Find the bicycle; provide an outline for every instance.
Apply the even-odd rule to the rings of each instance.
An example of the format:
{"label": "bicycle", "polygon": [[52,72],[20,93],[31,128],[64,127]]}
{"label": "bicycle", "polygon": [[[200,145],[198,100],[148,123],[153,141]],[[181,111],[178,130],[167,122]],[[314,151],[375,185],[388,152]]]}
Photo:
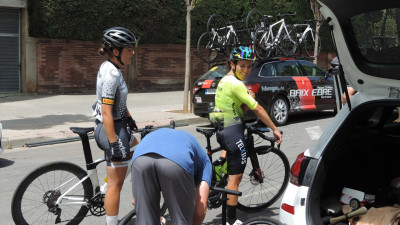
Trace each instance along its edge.
{"label": "bicycle", "polygon": [[[294,30],[290,31],[295,33],[297,38],[296,41],[295,49],[299,49],[301,50],[303,48],[307,56],[311,58],[315,58],[319,55],[321,46],[321,41],[319,38],[319,32],[317,32],[311,27],[311,23],[314,22],[321,22],[321,20],[305,20],[305,24],[294,24],[293,26]],[[303,31],[302,33],[297,32],[298,28],[299,27],[306,27]],[[315,48],[315,43],[318,38],[318,45],[316,49]]]}
{"label": "bicycle", "polygon": [[[16,225],[39,224],[79,224],[87,215],[88,211],[94,216],[102,216],[105,214],[104,203],[104,198],[107,188],[106,178],[104,184],[100,185],[97,171],[97,167],[100,163],[105,162],[104,158],[93,160],[91,149],[89,142],[89,134],[95,131],[93,127],[86,128],[76,127],[69,128],[75,133],[79,135],[82,143],[86,166],[86,171],[79,166],[70,162],[58,161],[44,164],[39,167],[26,176],[18,186],[13,195],[11,209],[13,219]],[[150,125],[136,131],[143,138],[149,133],[161,127],[154,127]],[[161,211],[163,216],[166,210],[166,205],[161,203]],[[171,120],[169,128],[175,128],[175,123]],[[126,178],[130,172],[130,162],[127,171]],[[136,214],[131,212],[128,214],[132,217]]]}
{"label": "bicycle", "polygon": [[256,30],[260,27],[265,27],[265,28],[269,27],[269,19],[273,17],[268,15],[263,15],[261,12],[256,9],[254,9],[248,12],[246,19],[246,27],[248,35],[250,38],[250,40],[254,40],[254,36],[256,32]]}
{"label": "bicycle", "polygon": [[[283,17],[290,16],[296,16],[296,12],[291,14],[278,14],[278,18],[283,18],[267,27],[260,27],[256,30],[253,41],[253,48],[257,56],[262,59],[270,57],[274,50],[277,56],[281,51],[284,56],[292,55],[295,51],[296,43],[296,37],[294,36],[295,32],[289,32],[293,30],[293,28],[291,25],[287,25]],[[279,25],[279,28],[276,27]]]}
{"label": "bicycle", "polygon": [[[257,122],[245,123],[245,140],[247,148],[247,156],[249,160],[244,171],[242,180],[239,186],[239,190],[243,191],[244,195],[239,198],[237,208],[243,211],[250,212],[254,212],[268,207],[275,203],[285,190],[289,179],[289,162],[286,156],[280,149],[280,144],[275,148],[275,139],[264,135],[265,132],[269,132],[268,128],[256,127]],[[226,169],[226,161],[223,168],[217,167],[213,164],[212,186],[221,187],[226,187],[228,180],[228,175]],[[213,154],[222,150],[222,147],[212,148],[210,140],[213,135],[217,132],[216,128],[207,129],[201,128],[196,128],[196,131],[202,134],[206,137],[207,144],[206,148],[210,161],[213,162],[212,157]],[[224,201],[221,198],[221,193],[210,191],[207,207],[210,209],[220,207]],[[263,142],[264,140],[270,142],[269,146]],[[260,136],[254,141],[254,135]],[[257,142],[260,138],[261,140]]]}
{"label": "bicycle", "polygon": [[229,58],[229,54],[232,47],[238,46],[245,43],[239,39],[239,33],[243,32],[243,30],[236,30],[233,24],[240,24],[244,21],[238,21],[230,22],[226,23],[224,18],[219,14],[213,14],[209,19],[207,25],[207,31],[200,36],[197,44],[197,48],[200,59],[207,63],[211,63],[215,62],[218,58],[219,55],[226,59],[225,62]]}
{"label": "bicycle", "polygon": [[[226,202],[227,198],[227,194],[240,196],[243,194],[240,192],[236,191],[218,187],[214,186],[211,186],[209,190],[220,193],[222,197],[221,196],[222,204],[222,219],[221,223],[222,225],[226,225],[226,208],[227,204]],[[263,216],[259,216],[259,217],[252,218],[243,222],[242,221],[242,225],[253,225],[260,224],[279,225],[283,225],[279,221],[268,217]]]}

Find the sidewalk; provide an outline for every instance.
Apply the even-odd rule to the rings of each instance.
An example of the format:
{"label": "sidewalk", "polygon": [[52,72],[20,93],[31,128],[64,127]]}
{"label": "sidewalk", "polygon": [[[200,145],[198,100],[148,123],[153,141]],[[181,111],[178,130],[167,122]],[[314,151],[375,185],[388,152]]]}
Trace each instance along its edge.
{"label": "sidewalk", "polygon": [[[2,146],[6,149],[23,147],[27,143],[31,143],[50,140],[77,137],[77,135],[71,132],[68,128],[73,126],[80,127],[88,127],[93,126],[94,120],[92,116],[91,106],[96,99],[95,94],[91,95],[30,95],[30,96],[19,94],[3,95],[0,95],[0,121],[3,125],[3,131]],[[157,126],[169,124],[169,120],[175,120],[177,125],[185,125],[197,123],[207,123],[208,119],[198,117],[191,113],[187,114],[182,114],[183,96],[183,91],[173,91],[169,92],[129,93],[127,105],[129,110],[136,122],[139,128],[149,124]]]}

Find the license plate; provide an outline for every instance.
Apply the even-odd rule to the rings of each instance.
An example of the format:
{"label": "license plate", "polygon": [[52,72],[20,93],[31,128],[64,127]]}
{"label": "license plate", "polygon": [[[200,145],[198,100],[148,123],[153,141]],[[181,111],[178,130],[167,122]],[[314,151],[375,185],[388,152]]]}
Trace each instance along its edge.
{"label": "license plate", "polygon": [[206,96],[207,95],[215,94],[216,93],[216,89],[206,89],[205,92]]}

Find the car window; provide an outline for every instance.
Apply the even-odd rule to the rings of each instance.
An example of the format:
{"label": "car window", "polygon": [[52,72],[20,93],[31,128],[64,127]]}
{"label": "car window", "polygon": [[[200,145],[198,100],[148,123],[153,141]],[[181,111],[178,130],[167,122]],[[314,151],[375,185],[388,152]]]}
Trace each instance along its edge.
{"label": "car window", "polygon": [[318,67],[314,64],[310,62],[306,61],[299,61],[299,62],[305,71],[308,77],[309,76],[325,76],[325,72],[320,68]]}
{"label": "car window", "polygon": [[351,23],[354,36],[361,53],[366,60],[374,63],[385,64],[396,64],[400,63],[400,42],[400,8],[388,9],[378,10],[358,15],[351,18]]}
{"label": "car window", "polygon": [[217,77],[223,78],[221,77],[223,77],[227,74],[228,70],[227,66],[225,65],[218,65],[213,67],[207,72],[202,76],[201,75],[200,79],[206,79],[204,80],[213,79]]}
{"label": "car window", "polygon": [[280,62],[277,62],[276,65],[277,76],[301,76],[301,74],[296,62],[297,61],[284,61]]}
{"label": "car window", "polygon": [[274,76],[275,76],[274,68],[274,64],[272,63],[267,63],[263,65],[261,70],[260,71],[259,76],[263,77]]}

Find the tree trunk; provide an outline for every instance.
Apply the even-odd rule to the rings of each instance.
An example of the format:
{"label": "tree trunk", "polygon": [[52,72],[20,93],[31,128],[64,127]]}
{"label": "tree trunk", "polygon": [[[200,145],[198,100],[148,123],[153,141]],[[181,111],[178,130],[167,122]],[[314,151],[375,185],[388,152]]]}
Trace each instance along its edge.
{"label": "tree trunk", "polygon": [[[310,3],[311,9],[314,15],[314,19],[317,20],[321,20],[321,22],[317,22],[316,25],[315,29],[316,33],[314,51],[314,53],[319,50],[318,49],[320,38],[319,32],[324,19],[320,12],[320,5],[315,1],[317,0],[310,0]],[[314,63],[317,64],[318,60],[317,56],[314,60]]]}
{"label": "tree trunk", "polygon": [[189,86],[190,80],[189,82],[190,77],[191,59],[190,45],[191,33],[191,11],[192,7],[191,2],[190,0],[185,0],[185,1],[187,8],[187,14],[186,19],[187,23],[186,40],[186,53],[185,70],[184,91],[183,104],[183,108],[182,112],[184,113],[188,113],[189,112],[188,107],[188,98]]}

